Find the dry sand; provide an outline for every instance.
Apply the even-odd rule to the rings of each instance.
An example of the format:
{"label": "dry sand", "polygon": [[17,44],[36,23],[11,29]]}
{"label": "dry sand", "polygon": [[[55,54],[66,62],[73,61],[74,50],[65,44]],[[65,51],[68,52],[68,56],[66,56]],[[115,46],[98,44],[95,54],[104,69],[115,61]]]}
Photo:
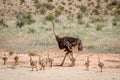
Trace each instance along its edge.
{"label": "dry sand", "polygon": [[[8,52],[0,51],[0,80],[120,80],[120,54],[114,54],[108,53],[104,54],[100,54],[101,58],[101,60],[105,65],[103,71],[104,72],[100,72],[100,70],[97,65],[98,60],[97,57],[98,55],[94,53],[90,53],[88,54],[84,53],[80,54],[75,54],[76,60],[76,65],[73,67],[68,67],[68,66],[70,63],[69,59],[67,58],[64,65],[62,67],[58,66],[54,66],[60,63],[63,58],[64,53],[61,51],[51,50],[47,50],[49,51],[44,51],[40,53],[43,54],[50,53],[50,57],[54,58],[54,63],[52,68],[51,68],[47,66],[45,70],[43,70],[35,71],[37,70],[31,71],[31,66],[29,64],[29,58],[28,54],[19,54],[20,61],[19,64],[20,65],[14,66],[13,56],[14,58],[15,54],[11,56],[10,55],[6,65],[3,65],[2,58],[3,54]],[[84,64],[86,60],[86,56],[87,56],[90,55],[90,62],[91,60],[90,66],[90,70],[88,71],[85,70],[85,68]],[[35,56],[34,59],[38,59],[38,56]],[[60,54],[61,53],[63,54]]]}

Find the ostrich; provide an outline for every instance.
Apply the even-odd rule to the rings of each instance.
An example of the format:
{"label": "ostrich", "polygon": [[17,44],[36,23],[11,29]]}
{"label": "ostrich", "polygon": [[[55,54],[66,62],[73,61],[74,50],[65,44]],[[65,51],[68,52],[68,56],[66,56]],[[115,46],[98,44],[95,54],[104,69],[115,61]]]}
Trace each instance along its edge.
{"label": "ostrich", "polygon": [[100,69],[100,71],[101,73],[104,66],[104,63],[100,61],[100,58],[98,54],[98,66]]}
{"label": "ostrich", "polygon": [[76,58],[75,60],[75,58],[71,58],[69,54],[69,58],[72,63],[68,66],[72,66],[75,65]]}
{"label": "ostrich", "polygon": [[17,61],[19,60],[19,56],[17,54],[14,58],[15,64],[16,66],[19,62]]}
{"label": "ostrich", "polygon": [[36,68],[36,71],[38,71],[37,66],[37,61],[32,59],[31,55],[29,55],[30,57],[30,64],[32,68],[32,72],[34,67]]}
{"label": "ostrich", "polygon": [[46,63],[46,59],[40,57],[40,54],[39,56],[39,65],[41,66],[40,69],[41,71],[42,69],[45,70]]}
{"label": "ostrich", "polygon": [[54,60],[55,59],[53,59],[49,57],[49,52],[47,55],[47,59],[46,59],[48,64],[49,64],[51,68]]}
{"label": "ostrich", "polygon": [[[83,47],[82,41],[78,38],[68,37],[69,36],[59,37],[55,32],[55,28],[54,30],[55,25],[54,22],[52,22],[53,26],[53,31],[57,42],[59,47],[59,49],[64,49],[65,53],[66,52],[62,62],[60,65],[61,67],[63,65],[67,55],[70,54],[72,58],[71,60],[75,60],[75,58],[73,58],[73,53],[72,48],[76,46],[77,44],[78,50],[78,51],[82,51]],[[70,66],[72,66],[76,65],[72,62],[76,62],[74,61],[70,61],[73,63],[74,64]]]}
{"label": "ostrich", "polygon": [[6,63],[8,59],[8,58],[5,53],[3,58],[2,58],[4,62],[3,64],[6,65]]}
{"label": "ostrich", "polygon": [[87,56],[87,59],[85,63],[86,69],[87,70],[89,70],[89,65],[90,63],[89,56]]}

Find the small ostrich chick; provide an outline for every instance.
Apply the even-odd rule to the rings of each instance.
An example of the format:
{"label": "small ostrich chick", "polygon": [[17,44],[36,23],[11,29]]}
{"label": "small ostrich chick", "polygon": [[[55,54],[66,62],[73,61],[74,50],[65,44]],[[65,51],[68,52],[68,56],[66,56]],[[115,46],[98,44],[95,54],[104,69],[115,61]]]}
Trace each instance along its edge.
{"label": "small ostrich chick", "polygon": [[90,60],[89,61],[89,56],[87,56],[87,59],[85,63],[86,69],[87,70],[89,70]]}
{"label": "small ostrich chick", "polygon": [[46,61],[47,59],[47,64],[51,65],[49,66],[52,67],[54,59],[50,58],[49,55],[50,54],[47,54],[47,58]]}
{"label": "small ostrich chick", "polygon": [[15,65],[18,65],[19,64],[18,60],[19,62],[19,56],[17,55],[14,57]]}
{"label": "small ostrich chick", "polygon": [[32,59],[31,54],[30,57],[30,64],[32,67],[32,72],[35,66],[36,70],[37,71],[38,71],[37,66],[37,61]]}
{"label": "small ostrich chick", "polygon": [[2,58],[4,62],[3,64],[6,65],[6,63],[8,59],[8,58],[5,53],[3,58]]}
{"label": "small ostrich chick", "polygon": [[100,61],[100,57],[98,55],[98,67],[100,68],[100,72],[102,72],[104,65],[104,63]]}
{"label": "small ostrich chick", "polygon": [[40,54],[39,57],[39,65],[41,66],[40,69],[41,70],[45,70],[46,62],[46,60],[45,59],[40,57]]}

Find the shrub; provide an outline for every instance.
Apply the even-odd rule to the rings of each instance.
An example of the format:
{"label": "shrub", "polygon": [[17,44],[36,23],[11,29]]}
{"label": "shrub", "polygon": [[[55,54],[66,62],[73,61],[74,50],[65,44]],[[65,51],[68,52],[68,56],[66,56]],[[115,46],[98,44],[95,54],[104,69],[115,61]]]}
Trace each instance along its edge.
{"label": "shrub", "polygon": [[58,5],[58,9],[62,11],[64,10],[64,7],[60,5],[59,7]]}
{"label": "shrub", "polygon": [[102,22],[105,22],[106,20],[102,18],[98,17],[93,18],[91,19],[91,23],[93,23],[100,22],[98,23]]}
{"label": "shrub", "polygon": [[69,14],[67,17],[67,18],[69,21],[73,21],[74,17],[74,15],[73,14]]}
{"label": "shrub", "polygon": [[112,20],[112,25],[115,26],[117,25],[117,18],[115,16]]}
{"label": "shrub", "polygon": [[46,12],[45,8],[41,8],[40,11],[41,14],[44,15],[46,14]]}
{"label": "shrub", "polygon": [[32,51],[28,51],[28,55],[31,56],[37,56],[38,54]]}
{"label": "shrub", "polygon": [[69,2],[68,5],[72,5],[72,2]]}
{"label": "shrub", "polygon": [[76,15],[77,20],[78,19],[82,19],[83,17],[82,13],[78,12]]}
{"label": "shrub", "polygon": [[99,9],[101,7],[98,3],[95,7],[97,9]]}
{"label": "shrub", "polygon": [[40,9],[41,8],[41,4],[37,3],[35,5],[36,9]]}
{"label": "shrub", "polygon": [[78,19],[77,23],[80,24],[84,24],[85,23],[82,19]]}
{"label": "shrub", "polygon": [[53,2],[53,0],[46,0],[49,2]]}
{"label": "shrub", "polygon": [[117,26],[117,22],[115,21],[113,21],[112,24],[113,26]]}
{"label": "shrub", "polygon": [[28,33],[34,33],[36,31],[32,28],[28,28]]}
{"label": "shrub", "polygon": [[0,22],[0,26],[3,26],[4,28],[8,27],[8,26],[4,19],[1,19]]}
{"label": "shrub", "polygon": [[112,3],[111,5],[110,3],[106,5],[106,8],[110,10],[114,9],[113,8]]}
{"label": "shrub", "polygon": [[96,9],[95,9],[91,12],[94,13],[95,15],[99,15],[99,11]]}
{"label": "shrub", "polygon": [[115,15],[120,15],[120,8],[118,9],[115,10]]}
{"label": "shrub", "polygon": [[24,2],[25,4],[25,0],[20,0],[20,4],[21,6]]}
{"label": "shrub", "polygon": [[62,1],[61,4],[64,5],[65,5],[65,2]]}
{"label": "shrub", "polygon": [[57,17],[61,15],[61,11],[59,10],[55,10],[55,17]]}
{"label": "shrub", "polygon": [[86,12],[87,8],[88,7],[82,5],[81,4],[80,9],[83,13]]}
{"label": "shrub", "polygon": [[12,51],[10,51],[9,54],[11,56],[15,53]]}
{"label": "shrub", "polygon": [[35,4],[36,4],[40,2],[37,0],[33,0]]}
{"label": "shrub", "polygon": [[40,7],[43,7],[49,10],[51,10],[55,8],[56,7],[52,4],[48,3],[44,3],[40,5],[43,5]]}
{"label": "shrub", "polygon": [[96,28],[96,31],[101,31],[103,29],[103,25],[98,24]]}
{"label": "shrub", "polygon": [[50,21],[54,21],[55,20],[55,16],[54,18],[53,14],[48,14],[50,15],[45,16],[45,20]]}
{"label": "shrub", "polygon": [[107,3],[109,1],[107,0],[103,0]]}
{"label": "shrub", "polygon": [[17,20],[16,25],[20,28],[22,28],[24,26],[24,22],[21,20]]}
{"label": "shrub", "polygon": [[86,45],[87,49],[94,49],[95,48],[94,45],[87,45],[87,47]]}
{"label": "shrub", "polygon": [[85,27],[87,28],[91,27],[88,22]]}
{"label": "shrub", "polygon": [[35,22],[35,21],[32,16],[29,12],[19,12],[16,16],[17,20],[16,25],[21,28],[23,26],[26,24],[31,24]]}

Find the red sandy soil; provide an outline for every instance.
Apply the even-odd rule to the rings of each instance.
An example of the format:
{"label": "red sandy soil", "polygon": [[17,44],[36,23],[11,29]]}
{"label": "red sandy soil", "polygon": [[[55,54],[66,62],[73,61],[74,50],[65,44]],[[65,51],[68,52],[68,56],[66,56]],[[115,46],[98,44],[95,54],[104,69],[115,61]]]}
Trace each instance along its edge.
{"label": "red sandy soil", "polygon": [[[51,69],[49,66],[48,67],[47,65],[45,70],[43,70],[35,71],[37,70],[31,71],[31,67],[29,61],[29,55],[27,54],[22,54],[24,53],[18,54],[19,58],[19,64],[15,66],[14,63],[14,59],[13,59],[16,54],[13,54],[11,57],[6,50],[1,49],[0,52],[0,80],[22,80],[20,79],[27,80],[62,80],[97,80],[120,80],[120,54],[104,53],[105,54],[100,53],[87,53],[73,52],[75,53],[74,56],[76,59],[76,65],[73,67],[69,67],[70,62],[68,57],[67,57],[65,62],[63,66],[55,66],[59,64],[60,64],[63,58],[64,54],[64,52],[59,50],[53,49],[54,50],[49,50],[38,52],[36,53],[39,54],[42,56],[46,56],[47,53],[49,53],[50,57],[54,59],[53,66]],[[100,55],[101,60],[104,64],[103,72],[100,72],[100,70],[98,66],[97,67],[98,61],[98,54]],[[87,71],[85,69],[85,65],[86,57],[89,56],[90,56],[90,65],[89,69],[91,70]],[[4,54],[7,54],[8,59],[6,65],[3,65],[3,61],[2,58]],[[34,59],[38,60],[38,56],[33,56],[33,60]]]}

